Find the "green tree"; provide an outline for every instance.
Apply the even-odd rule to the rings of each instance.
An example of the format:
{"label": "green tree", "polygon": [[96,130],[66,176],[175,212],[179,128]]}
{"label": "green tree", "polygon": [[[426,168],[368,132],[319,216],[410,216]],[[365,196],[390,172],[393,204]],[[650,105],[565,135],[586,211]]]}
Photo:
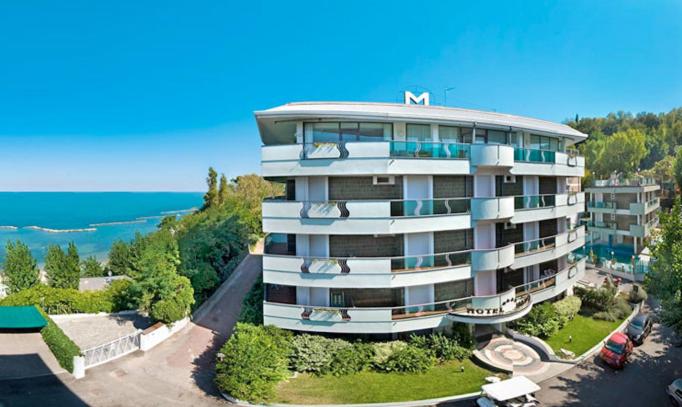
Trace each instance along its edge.
{"label": "green tree", "polygon": [[682,210],[679,196],[675,201],[673,208],[669,214],[661,213],[661,236],[652,246],[652,258],[657,259],[650,263],[650,269],[646,276],[645,283],[649,292],[661,299],[662,309],[662,320],[677,332],[682,334]]}
{"label": "green tree", "polygon": [[64,288],[71,288],[78,289],[79,285],[79,281],[81,272],[80,265],[80,257],[78,252],[77,247],[74,242],[70,242],[68,246],[66,254],[65,273],[65,279],[67,286]]}
{"label": "green tree", "polygon": [[642,175],[653,178],[660,183],[671,181],[675,179],[674,174],[674,169],[676,161],[676,156],[669,155],[658,161],[654,164],[652,168],[642,171]]}
{"label": "green tree", "polygon": [[109,252],[108,261],[106,268],[107,272],[113,275],[130,275],[131,267],[131,258],[130,260],[131,253],[130,246],[123,241],[119,240],[112,244]]}
{"label": "green tree", "polygon": [[100,262],[93,256],[91,256],[82,261],[81,267],[82,271],[82,277],[101,277],[105,275],[105,271]]}
{"label": "green tree", "polygon": [[15,293],[33,286],[39,283],[39,272],[36,261],[33,257],[27,245],[20,241],[13,242],[8,240],[5,249],[5,261],[3,265],[3,282],[7,285],[9,294]]}
{"label": "green tree", "polygon": [[614,172],[621,172],[627,176],[633,174],[639,167],[641,161],[645,156],[647,152],[645,145],[645,139],[644,135],[640,130],[630,129],[629,130],[617,132],[607,138],[600,156],[602,176],[607,176]]}
{"label": "green tree", "polygon": [[679,148],[676,153],[673,169],[673,172],[674,178],[678,186],[678,188],[682,188],[682,148]]}
{"label": "green tree", "polygon": [[64,275],[67,265],[66,255],[59,245],[52,245],[48,246],[45,258],[45,265],[44,267],[48,283],[51,287],[62,288],[69,288]]}
{"label": "green tree", "polygon": [[208,188],[207,192],[204,196],[204,208],[208,208],[217,206],[219,198],[218,195],[218,186],[217,173],[213,167],[209,167],[208,174],[206,180]]}
{"label": "green tree", "polygon": [[222,205],[227,202],[229,195],[229,191],[227,179],[225,175],[221,173],[220,182],[219,180],[218,201],[219,205]]}

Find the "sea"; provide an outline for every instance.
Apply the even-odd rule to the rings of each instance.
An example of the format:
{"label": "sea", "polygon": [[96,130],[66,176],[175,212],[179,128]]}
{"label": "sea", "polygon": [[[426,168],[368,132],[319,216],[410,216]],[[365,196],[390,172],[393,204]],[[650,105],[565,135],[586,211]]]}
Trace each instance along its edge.
{"label": "sea", "polygon": [[54,244],[66,247],[71,241],[77,245],[81,258],[93,256],[104,261],[112,244],[117,240],[130,241],[138,233],[145,234],[154,231],[162,218],[169,215],[182,216],[199,208],[202,203],[202,193],[166,192],[0,192],[0,261],[4,261],[6,242],[12,240],[20,240],[27,244],[38,262],[42,263],[48,246]]}

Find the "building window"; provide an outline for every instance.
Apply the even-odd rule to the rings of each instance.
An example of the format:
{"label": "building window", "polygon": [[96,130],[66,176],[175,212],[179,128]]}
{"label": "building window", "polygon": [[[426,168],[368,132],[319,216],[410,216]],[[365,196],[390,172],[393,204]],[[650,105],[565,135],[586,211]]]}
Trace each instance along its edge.
{"label": "building window", "polygon": [[392,124],[388,123],[352,122],[321,122],[317,123],[304,123],[304,140],[306,144],[330,142],[337,143],[342,141],[346,142],[353,141],[387,141],[392,139]]}
{"label": "building window", "polygon": [[340,289],[332,288],[330,291],[330,305],[334,307],[394,307],[404,305],[404,293],[403,288],[370,288],[366,289],[360,288],[350,288]]}
{"label": "building window", "polygon": [[454,143],[464,143],[468,144],[472,143],[473,128],[463,128],[451,126],[439,126],[439,138],[441,142]]}
{"label": "building window", "polygon": [[417,124],[406,124],[407,135],[407,141],[427,142],[432,141],[431,129],[431,125]]}
{"label": "building window", "polygon": [[473,279],[469,279],[465,280],[453,281],[436,284],[434,286],[434,296],[435,302],[445,301],[469,297],[474,294],[473,285]]}
{"label": "building window", "polygon": [[542,150],[555,151],[561,151],[560,147],[563,145],[559,139],[552,137],[531,134],[530,139],[530,149]]}

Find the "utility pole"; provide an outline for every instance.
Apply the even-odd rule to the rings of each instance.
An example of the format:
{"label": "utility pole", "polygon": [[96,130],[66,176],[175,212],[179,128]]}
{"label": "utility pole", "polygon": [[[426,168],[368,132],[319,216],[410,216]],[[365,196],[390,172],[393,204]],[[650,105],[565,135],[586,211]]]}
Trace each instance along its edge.
{"label": "utility pole", "polygon": [[449,87],[444,89],[444,106],[447,106],[447,92],[448,92],[455,89],[454,87]]}

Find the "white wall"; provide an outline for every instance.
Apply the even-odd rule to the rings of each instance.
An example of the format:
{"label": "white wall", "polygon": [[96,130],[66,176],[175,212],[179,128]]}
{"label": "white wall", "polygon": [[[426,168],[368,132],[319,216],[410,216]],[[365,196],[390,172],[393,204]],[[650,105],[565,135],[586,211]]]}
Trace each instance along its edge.
{"label": "white wall", "polygon": [[484,175],[474,175],[474,197],[491,197],[495,196],[495,175],[486,174]]}
{"label": "white wall", "polygon": [[476,272],[475,279],[475,295],[479,296],[484,295],[491,295],[496,294],[496,270],[490,270],[486,271],[480,271]]}

